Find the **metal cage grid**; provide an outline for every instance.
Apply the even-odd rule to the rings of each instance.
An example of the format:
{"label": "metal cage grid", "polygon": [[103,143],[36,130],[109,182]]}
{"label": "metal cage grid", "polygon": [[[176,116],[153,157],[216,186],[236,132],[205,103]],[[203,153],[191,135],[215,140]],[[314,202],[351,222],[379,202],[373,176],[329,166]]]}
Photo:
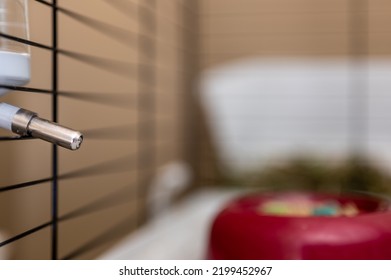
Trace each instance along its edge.
{"label": "metal cage grid", "polygon": [[[51,176],[43,178],[10,185],[0,186],[0,194],[33,187],[43,183],[51,183],[51,220],[38,225],[0,242],[0,249],[44,229],[50,229],[50,247],[52,259],[74,259],[94,248],[121,236],[140,225],[147,220],[145,200],[148,184],[156,170],[158,163],[156,158],[157,102],[156,88],[157,62],[156,36],[157,28],[157,7],[156,0],[149,0],[141,3],[130,1],[104,1],[124,14],[127,10],[122,8],[132,2],[135,8],[134,13],[125,15],[136,19],[139,23],[139,34],[131,34],[138,42],[135,47],[140,55],[148,58],[148,63],[140,62],[134,65],[133,78],[138,80],[136,108],[136,113],[138,120],[136,127],[132,129],[132,137],[136,139],[136,154],[126,155],[118,159],[95,164],[69,172],[64,173],[59,170],[59,150],[54,144],[51,153]],[[118,75],[125,76],[128,63],[59,48],[58,40],[59,30],[59,14],[75,19],[80,23],[92,28],[121,43],[126,44],[129,35],[126,30],[64,8],[59,5],[57,0],[50,1],[40,0],[29,0],[43,5],[51,10],[51,46],[39,42],[22,39],[8,34],[0,33],[1,37],[51,52],[51,88],[15,87],[0,85],[14,91],[51,95],[51,117],[53,121],[58,122],[59,96],[77,98],[87,102],[108,103],[112,102],[118,105],[127,106],[121,103],[122,99],[115,100],[106,93],[96,93],[92,96],[84,95],[77,92],[67,92],[59,90],[59,56],[65,56]],[[133,175],[136,186],[136,192],[129,191],[127,186],[101,199],[85,204],[81,207],[63,215],[59,215],[59,182],[65,179],[108,173],[129,168],[131,164],[134,169]],[[139,210],[136,215],[132,215],[65,255],[60,256],[59,249],[59,223],[129,201],[129,198],[136,203]],[[177,0],[176,4],[183,13],[181,21],[176,28],[179,38],[183,38],[182,49],[177,51],[182,64],[190,61],[187,46],[192,37],[185,25],[194,14],[191,6]],[[115,126],[110,127],[84,130],[87,140],[102,139],[108,139],[112,138],[111,131],[119,131],[127,136],[129,127]],[[189,126],[184,120],[177,128],[182,139],[189,139]],[[33,140],[28,137],[0,136],[0,142]],[[186,112],[190,105],[187,99],[183,98],[180,102],[184,104],[177,109]],[[184,86],[189,88],[190,79],[188,79]],[[188,152],[183,144],[183,154]],[[186,70],[182,69],[184,75]]]}

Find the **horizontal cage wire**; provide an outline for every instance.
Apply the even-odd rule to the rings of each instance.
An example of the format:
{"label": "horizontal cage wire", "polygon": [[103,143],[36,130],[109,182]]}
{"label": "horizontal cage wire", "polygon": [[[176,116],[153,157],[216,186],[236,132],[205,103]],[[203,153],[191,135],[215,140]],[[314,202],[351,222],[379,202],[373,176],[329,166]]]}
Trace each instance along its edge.
{"label": "horizontal cage wire", "polygon": [[[146,194],[146,186],[155,169],[156,153],[154,140],[156,128],[156,70],[159,66],[156,62],[157,7],[154,0],[137,3],[133,1],[102,1],[115,10],[124,14],[126,19],[140,22],[140,31],[133,31],[72,9],[71,5],[63,8],[61,1],[29,0],[51,10],[51,45],[21,38],[0,31],[0,37],[12,41],[30,46],[34,50],[41,50],[51,55],[51,86],[47,87],[0,85],[0,87],[16,92],[20,95],[29,93],[50,97],[52,121],[58,121],[62,100],[66,100],[101,106],[108,106],[115,110],[133,111],[138,117],[138,122],[123,124],[113,124],[82,129],[87,140],[136,142],[135,154],[126,152],[122,156],[109,160],[97,160],[92,163],[65,171],[61,170],[61,152],[53,145],[50,157],[51,175],[44,178],[29,180],[22,182],[0,186],[0,195],[32,189],[46,183],[50,183],[50,220],[21,231],[12,236],[0,241],[0,246],[4,248],[36,234],[46,229],[50,229],[50,255],[52,259],[73,259],[81,256],[119,238],[144,222],[146,218],[144,206],[141,202]],[[139,52],[142,58],[130,62],[73,50],[61,48],[59,42],[61,26],[60,17],[71,21],[96,34],[100,34],[115,46],[118,43]],[[133,90],[125,88],[123,92],[63,90],[60,86],[62,79],[60,69],[63,57],[126,80],[138,80],[139,86]],[[85,180],[89,178],[129,172],[133,181],[107,194],[88,201],[62,214],[59,204],[61,200],[61,184],[68,181]],[[111,225],[98,235],[92,234],[76,247],[60,252],[62,231],[63,223],[85,217],[130,203],[137,205],[138,210],[126,215],[116,224]],[[8,136],[4,135],[0,139],[3,144],[29,139],[33,145],[38,142],[31,137]],[[123,8],[129,8],[125,15]],[[178,33],[183,32],[179,28]]]}

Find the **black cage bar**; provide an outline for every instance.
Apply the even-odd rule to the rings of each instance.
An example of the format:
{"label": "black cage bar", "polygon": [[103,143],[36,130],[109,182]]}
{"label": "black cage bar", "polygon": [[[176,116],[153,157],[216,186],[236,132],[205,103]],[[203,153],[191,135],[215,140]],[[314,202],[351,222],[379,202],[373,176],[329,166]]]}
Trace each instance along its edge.
{"label": "black cage bar", "polygon": [[[53,145],[51,153],[51,176],[13,184],[0,185],[0,195],[21,190],[27,190],[44,183],[51,183],[51,193],[50,220],[0,241],[0,248],[12,245],[16,242],[46,229],[50,229],[50,255],[52,259],[70,259],[79,257],[85,253],[112,241],[145,222],[147,218],[146,212],[145,197],[148,190],[147,186],[153,176],[158,164],[156,157],[156,121],[158,117],[156,111],[156,69],[162,66],[156,62],[157,5],[155,0],[147,1],[102,1],[127,17],[139,23],[139,31],[135,32],[94,18],[89,15],[70,10],[61,6],[61,1],[30,0],[51,10],[51,44],[22,39],[9,34],[0,33],[0,37],[15,41],[51,53],[51,88],[37,88],[28,86],[16,87],[0,85],[12,91],[46,95],[51,97],[51,120],[61,123],[59,112],[62,98],[93,104],[112,106],[121,109],[134,109],[138,117],[138,122],[129,125],[117,124],[95,128],[79,128],[86,136],[82,149],[87,148],[91,140],[117,141],[124,140],[137,141],[136,152],[124,151],[124,155],[112,160],[100,161],[88,166],[65,172],[60,168],[61,151]],[[124,89],[134,95],[132,102],[120,93],[106,92],[60,91],[61,75],[59,68],[63,56],[126,79],[130,77],[138,82],[136,91]],[[71,18],[76,23],[103,35],[117,44],[122,44],[136,51],[141,58],[133,63],[59,48],[59,33],[62,27],[59,16]],[[130,202],[137,204],[137,211],[128,213],[125,218],[94,238],[90,239],[66,254],[59,252],[59,237],[62,233],[60,223]],[[107,174],[116,174],[120,172],[131,172],[133,181],[104,197],[88,202],[65,214],[60,214],[60,184],[65,181]],[[20,140],[39,141],[29,137],[8,136],[3,134],[0,138],[0,145]],[[187,8],[183,2],[174,2],[181,12],[186,14]],[[184,32],[180,26],[177,31],[181,36]],[[183,22],[187,18],[183,15]]]}

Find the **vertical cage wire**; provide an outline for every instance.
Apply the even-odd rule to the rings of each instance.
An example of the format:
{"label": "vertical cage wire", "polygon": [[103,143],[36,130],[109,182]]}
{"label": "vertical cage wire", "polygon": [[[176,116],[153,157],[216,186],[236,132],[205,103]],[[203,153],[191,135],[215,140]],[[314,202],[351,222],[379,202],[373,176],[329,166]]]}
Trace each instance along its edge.
{"label": "vertical cage wire", "polygon": [[[0,249],[18,246],[23,249],[22,243],[26,240],[45,233],[46,238],[42,245],[49,248],[50,259],[74,259],[95,256],[100,249],[109,246],[148,220],[146,200],[149,185],[159,165],[171,159],[158,160],[158,152],[170,143],[170,148],[178,146],[178,142],[166,143],[170,138],[158,139],[157,129],[162,129],[163,124],[159,119],[158,108],[162,108],[158,100],[158,70],[168,66],[162,64],[157,52],[159,47],[172,51],[179,48],[172,42],[156,37],[162,31],[158,30],[157,20],[167,28],[177,26],[181,31],[182,25],[187,25],[185,13],[190,13],[186,3],[178,0],[170,2],[173,6],[178,5],[178,11],[183,9],[184,17],[173,21],[162,12],[155,0],[145,1],[99,1],[125,17],[133,25],[129,28],[106,22],[84,11],[73,9],[74,4],[60,1],[29,0],[50,10],[50,42],[41,42],[37,40],[27,40],[8,34],[0,33],[1,37],[26,44],[34,48],[34,52],[43,51],[50,55],[50,83],[48,87],[32,85],[14,87],[5,85],[0,86],[18,93],[33,94],[50,97],[50,115],[52,120],[62,122],[70,115],[70,106],[84,104],[92,110],[97,106],[105,106],[114,110],[126,110],[130,116],[125,125],[112,123],[94,127],[95,123],[87,123],[92,127],[80,127],[86,136],[83,148],[76,153],[68,154],[53,146],[50,152],[50,175],[21,182],[0,185],[0,195],[14,194],[16,201],[21,201],[22,193],[38,188],[43,184],[50,184],[50,219],[25,230],[16,230],[16,235],[11,235],[0,241]],[[110,47],[123,46],[139,56],[132,62],[122,61],[69,48],[62,32],[67,24],[72,24],[94,36],[100,36],[110,41]],[[88,67],[88,75],[97,71],[107,72],[107,81],[115,83],[119,79],[126,79],[126,83],[132,83],[138,85],[133,89],[124,89],[126,95],[108,90],[89,92],[85,90],[68,90],[69,86],[66,82],[70,73],[64,76],[64,64],[75,63],[81,68]],[[123,150],[123,156],[112,159],[97,159],[89,163],[84,150],[90,150],[102,140],[101,151],[108,149],[107,143],[125,143],[130,150]],[[17,137],[9,135],[0,135],[0,144],[6,145],[14,143],[30,143],[39,144],[30,137]],[[123,187],[109,184],[103,189],[94,189],[94,185],[100,182],[99,178],[116,178],[117,174],[120,181],[129,178]],[[92,216],[100,217],[99,232],[85,229],[79,220],[89,222]],[[109,221],[106,211],[127,205],[130,205],[126,213],[122,211],[110,212],[125,218]],[[75,182],[80,189],[86,188],[91,197],[78,197],[77,189],[73,189]],[[25,228],[16,217],[9,217],[17,227]],[[76,164],[74,169],[69,163],[72,159],[86,163]],[[80,112],[81,119],[84,124],[89,113]],[[70,199],[78,201],[72,208],[66,205]],[[181,114],[183,107],[173,107],[175,114]],[[169,73],[175,80],[178,73]],[[186,35],[180,32],[178,40]],[[179,62],[184,69],[185,60]],[[186,125],[174,129],[184,130]],[[65,247],[64,237],[70,247]],[[187,145],[183,143],[183,149],[187,151]],[[177,50],[176,56],[183,55]],[[34,257],[34,251],[28,255]],[[33,160],[26,156],[27,161]],[[23,169],[17,171],[24,173]],[[139,27],[131,30],[135,26]]]}

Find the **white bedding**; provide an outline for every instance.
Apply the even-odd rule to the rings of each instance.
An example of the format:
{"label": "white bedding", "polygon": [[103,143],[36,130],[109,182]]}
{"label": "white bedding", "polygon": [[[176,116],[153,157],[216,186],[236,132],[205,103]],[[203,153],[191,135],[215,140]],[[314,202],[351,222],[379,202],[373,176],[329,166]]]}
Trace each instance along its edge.
{"label": "white bedding", "polygon": [[205,259],[210,226],[215,216],[227,201],[240,194],[241,192],[237,190],[211,189],[203,189],[191,195],[161,215],[125,239],[112,249],[100,257],[100,259],[110,260],[127,260],[136,259],[140,260],[157,259],[161,260],[168,259]]}

